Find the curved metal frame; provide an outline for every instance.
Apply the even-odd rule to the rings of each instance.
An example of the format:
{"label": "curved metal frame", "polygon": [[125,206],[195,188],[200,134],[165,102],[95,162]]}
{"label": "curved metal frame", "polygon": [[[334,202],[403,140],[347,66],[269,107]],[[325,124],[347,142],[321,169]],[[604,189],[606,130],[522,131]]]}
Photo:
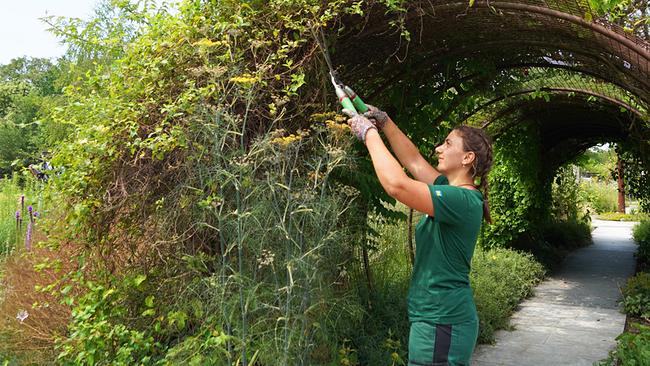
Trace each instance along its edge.
{"label": "curved metal frame", "polygon": [[[520,95],[529,94],[538,91],[545,91],[557,94],[564,94],[577,93],[596,97],[607,101],[617,106],[622,107],[630,111],[642,119],[645,117],[643,113],[626,103],[602,94],[580,89],[568,88],[557,88],[543,87],[545,88],[523,90],[507,94],[491,100],[476,108],[462,119],[464,121],[483,109],[491,105],[508,98]],[[482,126],[483,129],[487,128],[495,120],[491,119]]]}

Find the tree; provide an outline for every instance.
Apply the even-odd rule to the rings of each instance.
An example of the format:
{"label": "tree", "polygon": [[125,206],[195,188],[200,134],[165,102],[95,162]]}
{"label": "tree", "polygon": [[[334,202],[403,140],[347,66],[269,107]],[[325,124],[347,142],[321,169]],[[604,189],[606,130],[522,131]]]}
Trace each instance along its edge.
{"label": "tree", "polygon": [[0,66],[0,174],[7,175],[16,170],[35,162],[40,156],[42,150],[46,148],[42,125],[42,121],[47,115],[47,111],[53,99],[59,98],[61,93],[57,85],[57,81],[60,74],[59,68],[48,59],[30,58],[22,58],[14,59],[8,64]]}

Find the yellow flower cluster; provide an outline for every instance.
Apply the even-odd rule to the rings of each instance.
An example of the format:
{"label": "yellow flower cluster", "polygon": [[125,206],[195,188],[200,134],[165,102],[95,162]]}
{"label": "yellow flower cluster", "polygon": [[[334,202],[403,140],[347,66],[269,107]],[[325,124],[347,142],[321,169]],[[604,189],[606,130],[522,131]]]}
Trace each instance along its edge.
{"label": "yellow flower cluster", "polygon": [[259,79],[258,78],[247,73],[244,73],[244,74],[230,78],[230,81],[233,82],[240,84],[247,85],[251,85],[259,81]]}
{"label": "yellow flower cluster", "polygon": [[315,113],[310,116],[310,119],[314,122],[322,122],[328,119],[334,118],[335,115],[336,117],[336,112],[326,112],[324,113]]}
{"label": "yellow flower cluster", "polygon": [[206,38],[204,38],[192,44],[195,46],[204,47],[212,47],[219,46],[225,44],[225,42],[221,41],[216,41],[216,42]]}
{"label": "yellow flower cluster", "polygon": [[344,123],[337,123],[336,121],[332,120],[329,120],[325,121],[326,126],[332,130],[339,132],[346,132],[350,131],[350,126]]}
{"label": "yellow flower cluster", "polygon": [[281,146],[285,147],[297,141],[299,141],[305,137],[309,136],[309,131],[307,130],[301,130],[303,129],[296,131],[296,133],[283,137],[278,137],[271,140],[271,143],[280,145]]}

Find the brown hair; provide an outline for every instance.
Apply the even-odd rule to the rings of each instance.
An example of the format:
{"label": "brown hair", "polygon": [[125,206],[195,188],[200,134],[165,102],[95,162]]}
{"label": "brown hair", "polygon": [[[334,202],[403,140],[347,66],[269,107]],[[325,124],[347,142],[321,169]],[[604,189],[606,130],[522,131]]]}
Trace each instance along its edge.
{"label": "brown hair", "polygon": [[483,211],[483,217],[488,223],[492,223],[489,209],[488,196],[488,181],[487,176],[491,168],[493,161],[491,139],[483,129],[473,127],[465,125],[455,126],[454,130],[459,132],[463,139],[463,149],[467,152],[474,152],[475,159],[472,165],[473,170],[472,178],[480,177],[480,183],[477,187],[482,193],[484,198]]}

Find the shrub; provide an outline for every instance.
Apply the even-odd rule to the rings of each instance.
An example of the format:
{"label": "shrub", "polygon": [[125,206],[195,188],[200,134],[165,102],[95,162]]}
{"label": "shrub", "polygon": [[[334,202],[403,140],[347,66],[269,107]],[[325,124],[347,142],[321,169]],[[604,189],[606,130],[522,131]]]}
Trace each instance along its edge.
{"label": "shrub", "polygon": [[628,280],[625,286],[622,290],[623,297],[623,301],[622,301],[625,313],[635,317],[650,318],[650,273],[640,272],[638,274]]}
{"label": "shrub", "polygon": [[532,255],[508,249],[497,248],[485,251],[477,248],[472,263],[472,269],[470,277],[480,321],[479,342],[483,343],[492,341],[494,332],[507,327],[509,316],[521,300],[531,295],[535,286],[544,278],[545,272],[544,268]]}
{"label": "shrub", "polygon": [[646,220],[641,222],[633,227],[633,237],[635,241],[639,246],[636,253],[638,264],[640,268],[644,268],[650,264],[650,221]]}
{"label": "shrub", "polygon": [[586,202],[591,211],[596,213],[611,212],[617,210],[618,202],[617,193],[615,184],[606,182],[598,182],[586,181],[581,183],[580,197],[582,201]]}
{"label": "shrub", "polygon": [[617,344],[616,348],[610,352],[609,357],[598,364],[599,366],[630,365],[648,365],[648,360],[650,360],[650,327],[636,323],[631,324],[632,331],[625,332],[621,334],[616,338]]}
{"label": "shrub", "polygon": [[551,195],[552,199],[551,204],[551,209],[552,215],[556,220],[567,221],[574,221],[578,220],[578,213],[581,205],[581,201],[579,197],[579,186],[577,182],[573,164],[559,168],[553,180],[551,187]]}
{"label": "shrub", "polygon": [[592,240],[591,235],[591,226],[588,222],[582,221],[575,221],[553,221],[545,223],[541,227],[542,236],[543,240],[555,248],[566,249],[570,250],[582,247],[591,244]]}
{"label": "shrub", "polygon": [[121,293],[115,288],[109,288],[89,282],[87,285],[89,290],[79,300],[78,306],[72,311],[72,318],[69,328],[69,337],[61,340],[57,347],[60,351],[58,361],[65,365],[94,365],[98,364],[125,365],[131,365],[137,363],[150,364],[152,360],[151,355],[160,345],[154,341],[150,331],[140,331],[132,328],[120,321],[125,315],[127,310],[121,302]]}

